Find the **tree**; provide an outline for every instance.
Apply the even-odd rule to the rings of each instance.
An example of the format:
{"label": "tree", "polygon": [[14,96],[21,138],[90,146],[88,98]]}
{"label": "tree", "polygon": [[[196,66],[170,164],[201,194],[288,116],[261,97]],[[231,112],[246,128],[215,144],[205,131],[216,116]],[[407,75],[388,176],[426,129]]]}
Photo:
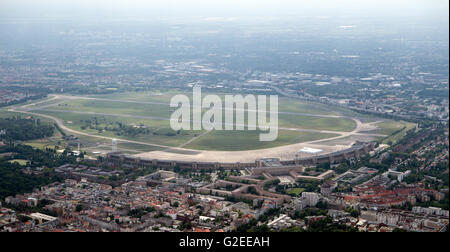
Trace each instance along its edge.
{"label": "tree", "polygon": [[356,218],[360,215],[360,211],[359,210],[352,207],[347,207],[345,210],[345,212],[347,212],[351,214],[349,215],[353,217]]}

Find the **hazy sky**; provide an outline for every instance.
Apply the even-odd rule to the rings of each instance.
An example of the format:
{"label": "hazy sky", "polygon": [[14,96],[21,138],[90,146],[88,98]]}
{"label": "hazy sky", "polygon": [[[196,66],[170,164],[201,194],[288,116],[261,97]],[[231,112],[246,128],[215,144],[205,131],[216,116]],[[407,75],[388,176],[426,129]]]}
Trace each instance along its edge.
{"label": "hazy sky", "polygon": [[95,13],[101,16],[106,15],[114,15],[129,16],[146,14],[152,16],[176,15],[227,16],[258,15],[348,15],[401,16],[411,16],[448,17],[448,0],[308,0],[190,0],[0,0],[0,16],[9,17],[19,16],[23,17],[28,15],[33,17],[46,16],[66,16],[76,15],[84,12]]}

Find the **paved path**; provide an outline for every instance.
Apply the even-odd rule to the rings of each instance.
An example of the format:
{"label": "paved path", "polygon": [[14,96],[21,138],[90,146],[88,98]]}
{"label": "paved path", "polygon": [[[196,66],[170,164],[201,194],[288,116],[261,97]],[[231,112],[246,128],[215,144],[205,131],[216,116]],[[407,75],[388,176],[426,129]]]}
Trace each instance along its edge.
{"label": "paved path", "polygon": [[178,148],[182,148],[187,145],[191,143],[201,137],[209,133],[210,132],[212,131],[210,130],[208,131],[206,131],[199,135],[194,137],[188,141],[178,146]]}

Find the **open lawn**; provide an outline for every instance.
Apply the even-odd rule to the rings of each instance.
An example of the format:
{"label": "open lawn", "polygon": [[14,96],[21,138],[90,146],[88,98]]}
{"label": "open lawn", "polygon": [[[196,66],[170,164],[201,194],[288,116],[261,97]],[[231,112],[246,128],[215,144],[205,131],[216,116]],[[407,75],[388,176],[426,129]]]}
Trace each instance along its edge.
{"label": "open lawn", "polygon": [[300,116],[287,115],[281,114],[283,115],[279,115],[279,123],[280,127],[298,128],[307,129],[323,130],[338,131],[350,132],[356,127],[356,123],[353,120],[341,118],[328,118],[322,117]]}
{"label": "open lawn", "polygon": [[[39,139],[26,141],[22,142],[22,144],[29,145],[33,147],[38,149],[55,148],[55,146],[63,146],[66,144],[65,141],[60,138],[60,135],[58,131],[53,137],[49,138]],[[59,142],[60,144],[57,143]]]}
{"label": "open lawn", "polygon": [[122,102],[89,100],[69,100],[55,105],[47,108],[52,110],[73,111],[102,113],[113,114],[119,114],[143,116],[154,117],[169,118],[173,110],[169,105],[148,104],[142,104]]}
{"label": "open lawn", "polygon": [[[370,115],[361,114],[354,111],[339,107],[330,106],[328,105],[315,102],[303,101],[297,100],[290,98],[279,96],[278,99],[279,107],[279,111],[313,114],[330,115],[340,115],[360,118],[369,121],[374,117]],[[160,91],[152,91],[136,93],[137,92],[118,93],[103,95],[93,95],[88,97],[95,98],[121,100],[144,102],[157,102],[169,104],[172,97],[178,94],[183,94],[189,97],[189,98],[192,103],[192,92],[189,92],[177,90],[170,90],[170,91],[161,93]],[[224,96],[228,94],[220,93],[209,93],[202,91],[202,97],[211,94],[216,94],[224,100]],[[228,95],[235,95],[238,93],[231,93]],[[244,96],[248,93],[240,93]]]}
{"label": "open lawn", "polygon": [[[155,104],[144,104],[124,102],[114,101],[92,100],[81,100],[69,100],[47,108],[49,110],[58,110],[77,113],[92,113],[112,115],[123,115],[127,117],[134,117],[134,119],[139,119],[139,117],[149,117],[149,119],[169,119],[175,108],[170,108],[167,101],[167,105]],[[346,118],[337,118],[310,116],[305,115],[279,114],[279,126],[284,127],[322,130],[343,131],[347,132],[353,130],[356,125],[354,121]],[[330,114],[330,109],[319,109],[325,105],[315,105],[293,101],[289,101],[295,104],[290,104],[287,99],[281,99],[282,101],[278,111],[283,112],[287,112],[326,115]],[[286,111],[282,109],[286,107]]]}
{"label": "open lawn", "polygon": [[[121,139],[171,146],[175,147],[184,143],[204,131],[182,131],[178,134],[170,128],[169,121],[165,121],[144,119],[138,119],[113,116],[97,116],[62,112],[36,111],[37,113],[50,115],[62,119],[67,127],[79,131],[95,135]],[[96,127],[100,129],[104,129],[104,127],[111,126],[116,123],[120,123],[131,126],[132,125],[143,125],[148,128],[150,132],[149,134],[131,135],[123,134],[119,135],[112,131],[106,130],[102,130],[87,128],[81,128],[87,124],[84,123],[87,119],[92,121],[96,119],[99,123]]]}
{"label": "open lawn", "polygon": [[[243,150],[262,149],[329,138],[339,136],[340,133],[324,133],[319,131],[330,131],[349,132],[355,129],[356,125],[355,121],[348,118],[328,116],[346,115],[352,115],[369,120],[368,116],[341,108],[336,108],[327,105],[301,101],[279,96],[279,127],[284,129],[279,129],[278,140],[271,142],[259,142],[260,131],[213,131],[209,132],[188,130],[184,131],[173,131],[168,120],[175,109],[169,107],[170,99],[175,95],[182,93],[191,98],[192,93],[173,90],[163,93],[158,91],[135,93],[123,93],[89,96],[85,99],[77,97],[63,97],[42,103],[34,107],[27,107],[34,109],[32,112],[49,115],[61,119],[67,128],[97,136],[119,139],[119,150],[134,152],[146,152],[160,149],[151,146],[120,142],[121,139],[173,147],[181,147],[196,150],[203,150],[234,151]],[[110,150],[110,140],[97,138],[93,136],[78,136],[90,153],[96,150]],[[377,133],[395,131],[397,124],[382,124]],[[30,142],[29,144],[42,148],[56,143]],[[287,128],[316,130],[314,131],[296,131],[286,129]],[[46,106],[40,110],[39,105]],[[287,114],[282,112],[295,113],[299,114]],[[202,96],[209,95],[205,91]],[[145,129],[144,133],[137,129]],[[222,97],[226,94],[218,94]]]}
{"label": "open lawn", "polygon": [[317,133],[305,132],[285,131],[279,131],[277,140],[270,142],[263,142],[259,141],[259,137],[260,131],[213,131],[192,142],[192,143],[186,146],[186,148],[202,150],[211,150],[234,151],[243,150],[262,149],[303,142],[333,137],[338,135],[332,134]]}
{"label": "open lawn", "polygon": [[390,135],[382,140],[382,143],[387,144],[391,143],[395,143],[404,137],[408,131],[418,126],[414,123],[407,122],[401,121],[390,121],[388,122],[382,122],[376,125],[381,128],[377,131],[385,132],[384,134]]}
{"label": "open lawn", "polygon": [[[11,112],[6,110],[8,109],[3,108],[1,109],[0,110],[0,118],[7,118],[17,116],[21,116],[19,117],[25,118],[29,116],[31,116],[24,113],[16,112]],[[52,123],[53,125],[54,121],[53,120],[43,117],[36,116],[32,115],[31,117],[35,118],[39,118],[41,121],[42,122]]]}
{"label": "open lawn", "polygon": [[290,195],[294,195],[297,196],[301,195],[301,193],[306,189],[302,188],[292,188],[286,191],[286,193]]}
{"label": "open lawn", "polygon": [[[36,112],[53,116],[63,119],[66,126],[75,130],[97,135],[143,142],[159,144],[176,147],[205,132],[203,131],[183,131],[179,134],[171,135],[172,131],[168,121],[128,118],[112,116],[97,116],[77,114],[62,112],[36,111]],[[260,131],[212,131],[188,144],[185,148],[204,150],[234,150],[257,149],[269,148],[283,145],[334,137],[338,134],[330,134],[311,132],[301,132],[280,130],[278,136],[278,140],[271,142],[260,142],[259,137]],[[111,131],[103,131],[99,132],[97,129],[83,128],[85,120],[94,120],[95,117],[99,123],[97,127],[103,128],[109,125],[113,122],[119,122],[130,125],[145,125],[152,133],[148,135],[140,135],[136,136],[126,135],[117,135]]]}
{"label": "open lawn", "polygon": [[383,134],[388,135],[392,134],[397,131],[402,130],[407,125],[403,122],[399,121],[384,121],[382,122],[374,124],[379,128],[375,131],[379,134]]}
{"label": "open lawn", "polygon": [[22,166],[28,165],[27,164],[28,161],[27,160],[19,159],[16,159],[8,161],[10,163],[17,163]]}

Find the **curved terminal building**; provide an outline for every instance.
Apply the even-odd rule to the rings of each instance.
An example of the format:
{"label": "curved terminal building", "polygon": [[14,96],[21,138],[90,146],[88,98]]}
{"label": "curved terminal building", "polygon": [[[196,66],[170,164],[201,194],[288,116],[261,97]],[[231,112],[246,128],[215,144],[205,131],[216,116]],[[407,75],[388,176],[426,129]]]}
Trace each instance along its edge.
{"label": "curved terminal building", "polygon": [[[130,156],[115,152],[109,153],[106,158],[107,162],[115,164],[129,165],[135,167],[154,167],[163,168],[196,169],[229,169],[260,168],[270,168],[270,152],[266,157],[254,158],[252,162],[247,158],[241,162],[235,160],[234,152],[230,151],[226,155],[230,158],[230,162],[224,162],[223,157],[218,158],[217,161],[195,161],[191,158],[184,160],[182,155],[175,159],[156,158],[152,158],[141,155]],[[372,142],[366,143],[360,142],[356,142],[348,148],[332,152],[326,152],[322,154],[316,153],[305,153],[301,151],[309,149],[300,149],[294,158],[284,160],[277,157],[272,159],[284,166],[307,166],[325,163],[337,163],[352,159],[357,159],[373,150],[375,144]],[[214,160],[214,151],[208,159]]]}

